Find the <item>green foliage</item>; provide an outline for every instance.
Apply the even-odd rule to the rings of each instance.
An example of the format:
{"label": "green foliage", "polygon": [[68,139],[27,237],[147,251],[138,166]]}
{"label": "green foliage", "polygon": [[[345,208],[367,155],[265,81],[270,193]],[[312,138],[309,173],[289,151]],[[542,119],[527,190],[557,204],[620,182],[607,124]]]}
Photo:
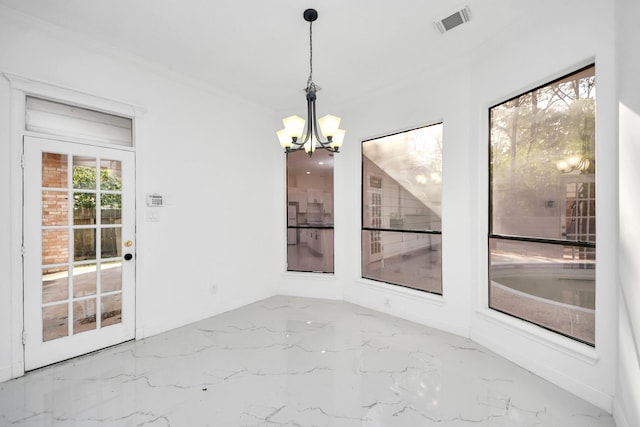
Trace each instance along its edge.
{"label": "green foliage", "polygon": [[[96,170],[94,167],[76,166],[73,171],[73,185],[74,189],[96,190]],[[101,190],[112,191],[122,191],[121,179],[110,169],[104,168],[100,170],[100,184]],[[82,193],[76,192],[74,196],[74,209],[95,209],[96,205],[96,193]],[[101,205],[102,209],[116,209],[121,208],[121,194],[102,194],[101,201]]]}

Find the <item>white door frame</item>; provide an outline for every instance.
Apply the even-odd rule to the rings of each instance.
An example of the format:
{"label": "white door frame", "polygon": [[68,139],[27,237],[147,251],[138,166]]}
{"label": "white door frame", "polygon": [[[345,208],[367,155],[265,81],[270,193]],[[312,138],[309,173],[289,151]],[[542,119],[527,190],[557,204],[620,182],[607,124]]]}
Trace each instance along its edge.
{"label": "white door frame", "polygon": [[[29,95],[135,119],[144,114],[144,109],[128,104],[93,95],[57,85],[42,82],[4,72],[4,77],[9,81],[11,93],[10,146],[10,190],[11,194],[10,213],[10,274],[11,360],[10,378],[17,378],[25,374],[24,357],[24,349],[22,337],[24,326],[23,294],[24,286],[24,277],[22,255],[23,206],[22,181],[22,142],[24,136],[42,136],[39,134],[25,131],[25,109],[26,99]],[[132,151],[135,150],[136,128],[134,119],[133,142]],[[136,287],[136,305],[138,305],[138,287]],[[139,193],[137,182],[136,184],[136,201]],[[138,311],[136,308],[136,325],[138,322]],[[138,221],[138,213],[136,213],[136,224]],[[139,235],[136,240],[140,242]],[[136,329],[136,339],[138,334]]]}

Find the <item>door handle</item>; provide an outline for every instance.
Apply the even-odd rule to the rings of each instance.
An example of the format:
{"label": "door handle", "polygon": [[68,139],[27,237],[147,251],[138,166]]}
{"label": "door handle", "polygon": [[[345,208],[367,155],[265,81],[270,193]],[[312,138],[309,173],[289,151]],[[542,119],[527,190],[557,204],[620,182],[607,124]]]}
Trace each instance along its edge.
{"label": "door handle", "polygon": [[133,257],[134,256],[130,253],[128,253],[124,255],[124,259],[127,261],[130,261]]}

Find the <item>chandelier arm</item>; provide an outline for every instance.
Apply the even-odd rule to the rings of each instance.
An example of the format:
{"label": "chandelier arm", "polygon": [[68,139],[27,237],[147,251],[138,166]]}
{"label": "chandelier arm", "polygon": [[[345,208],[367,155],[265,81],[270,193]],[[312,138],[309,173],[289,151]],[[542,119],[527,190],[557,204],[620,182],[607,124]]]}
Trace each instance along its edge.
{"label": "chandelier arm", "polygon": [[309,141],[312,135],[313,123],[312,118],[313,103],[312,99],[315,98],[315,93],[311,92],[307,92],[307,97],[306,95],[307,103],[307,123],[305,135],[301,144],[301,148]]}
{"label": "chandelier arm", "polygon": [[326,148],[325,144],[327,143],[322,141],[318,131],[319,126],[317,121],[315,103],[315,98],[312,102],[312,115],[310,116],[309,117],[313,124],[313,134],[315,137],[317,143],[320,144],[321,148]]}

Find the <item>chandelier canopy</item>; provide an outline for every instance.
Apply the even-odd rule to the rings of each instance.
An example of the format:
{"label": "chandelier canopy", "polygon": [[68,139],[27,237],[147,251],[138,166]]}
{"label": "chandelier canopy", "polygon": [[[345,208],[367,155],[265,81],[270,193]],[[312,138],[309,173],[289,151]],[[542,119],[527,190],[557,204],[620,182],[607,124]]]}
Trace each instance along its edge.
{"label": "chandelier canopy", "polygon": [[[345,131],[339,128],[340,118],[332,115],[328,115],[316,120],[316,94],[321,88],[314,83],[312,77],[313,63],[312,25],[319,15],[315,9],[306,9],[303,14],[304,19],[309,23],[310,63],[310,72],[305,89],[307,105],[307,120],[295,115],[283,119],[284,127],[277,134],[281,147],[288,153],[300,150],[304,150],[311,156],[316,149],[324,149],[337,153],[342,145],[344,139]],[[325,139],[321,139],[318,131],[319,129]]]}

